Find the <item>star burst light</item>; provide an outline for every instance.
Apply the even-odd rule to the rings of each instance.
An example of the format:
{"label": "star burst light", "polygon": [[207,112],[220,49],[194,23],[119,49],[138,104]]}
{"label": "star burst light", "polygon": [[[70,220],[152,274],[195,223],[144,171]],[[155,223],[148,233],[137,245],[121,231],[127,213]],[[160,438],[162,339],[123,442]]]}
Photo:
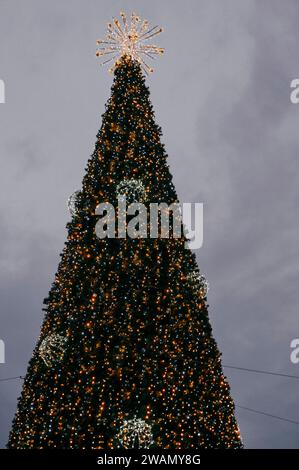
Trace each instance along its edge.
{"label": "star burst light", "polygon": [[158,26],[150,27],[148,20],[142,20],[136,13],[132,13],[130,19],[127,18],[124,12],[120,12],[121,20],[113,17],[113,22],[109,23],[105,39],[96,41],[99,47],[96,53],[97,57],[108,57],[100,64],[103,65],[115,60],[114,65],[109,71],[113,71],[116,63],[119,58],[124,55],[130,56],[134,60],[138,61],[146,74],[153,72],[153,68],[147,64],[146,59],[154,59],[156,56],[164,53],[164,49],[155,45],[146,43],[148,40],[161,33],[164,30]]}

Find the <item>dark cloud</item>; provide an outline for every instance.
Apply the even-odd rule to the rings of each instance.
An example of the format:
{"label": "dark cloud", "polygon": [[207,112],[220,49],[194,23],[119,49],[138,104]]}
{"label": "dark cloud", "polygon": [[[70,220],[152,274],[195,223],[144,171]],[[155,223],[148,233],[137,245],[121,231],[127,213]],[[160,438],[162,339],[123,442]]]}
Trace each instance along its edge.
{"label": "dark cloud", "polygon": [[[166,26],[160,42],[166,49],[165,57],[155,63],[156,73],[148,79],[157,120],[162,127],[170,165],[181,200],[204,202],[204,245],[198,253],[199,264],[211,283],[209,299],[211,321],[225,364],[270,370],[299,375],[299,368],[290,362],[290,341],[299,335],[297,303],[298,281],[298,148],[299,108],[291,104],[289,97],[291,79],[299,77],[297,56],[299,11],[297,1],[214,0],[164,1],[129,1],[126,10],[135,10],[154,23]],[[0,336],[6,343],[6,365],[0,365],[1,377],[23,374],[39,333],[42,300],[47,294],[55,272],[66,233],[64,227],[68,218],[66,203],[68,195],[80,186],[85,164],[91,152],[111,83],[111,76],[94,60],[95,40],[103,35],[106,22],[121,9],[118,1],[73,0],[71,6],[66,2],[11,1],[0,4],[0,51],[1,73],[6,85],[7,103],[0,106],[1,201],[0,206],[1,321]],[[226,369],[236,404],[299,421],[296,380],[266,376]],[[237,408],[239,423],[247,447],[298,447],[297,426]],[[19,382],[0,383],[0,446],[5,444],[20,388]]]}

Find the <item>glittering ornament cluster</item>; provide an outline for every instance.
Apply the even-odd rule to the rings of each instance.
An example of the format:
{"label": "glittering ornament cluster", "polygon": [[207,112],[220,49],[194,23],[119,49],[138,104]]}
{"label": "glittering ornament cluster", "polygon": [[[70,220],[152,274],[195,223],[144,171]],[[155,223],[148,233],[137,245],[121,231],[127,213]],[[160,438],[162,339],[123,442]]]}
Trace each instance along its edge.
{"label": "glittering ornament cluster", "polygon": [[66,338],[58,334],[51,334],[44,338],[40,345],[39,350],[39,355],[44,362],[47,367],[51,367],[57,363],[60,363],[64,355],[66,347],[67,342]]}
{"label": "glittering ornament cluster", "polygon": [[141,180],[133,179],[125,179],[118,184],[116,189],[117,191],[117,195],[120,200],[124,200],[125,198],[127,204],[138,202],[144,202],[146,197],[146,192],[143,184]]}
{"label": "glittering ornament cluster", "polygon": [[134,418],[129,420],[125,420],[118,433],[117,437],[120,443],[120,446],[127,449],[138,448],[143,448],[147,449],[151,447],[154,443],[152,432],[152,426],[144,420],[139,418]]}
{"label": "glittering ornament cluster", "polygon": [[193,271],[187,274],[187,280],[194,292],[198,292],[199,295],[202,299],[206,298],[209,290],[209,283],[206,279],[205,276],[197,272]]}
{"label": "glittering ornament cluster", "polygon": [[81,195],[81,191],[79,190],[78,190],[73,193],[72,193],[67,202],[68,209],[72,216],[76,216],[78,212]]}
{"label": "glittering ornament cluster", "polygon": [[136,13],[132,13],[131,17],[127,19],[125,12],[120,12],[121,20],[114,18],[112,22],[108,24],[107,37],[103,40],[98,40],[97,43],[100,47],[96,53],[97,56],[106,58],[101,65],[108,63],[117,59],[124,55],[130,57],[140,63],[145,73],[153,72],[153,68],[148,65],[146,59],[154,59],[156,55],[164,54],[164,49],[155,45],[146,43],[147,41],[161,33],[164,30],[158,26],[150,27],[148,20],[142,20]]}

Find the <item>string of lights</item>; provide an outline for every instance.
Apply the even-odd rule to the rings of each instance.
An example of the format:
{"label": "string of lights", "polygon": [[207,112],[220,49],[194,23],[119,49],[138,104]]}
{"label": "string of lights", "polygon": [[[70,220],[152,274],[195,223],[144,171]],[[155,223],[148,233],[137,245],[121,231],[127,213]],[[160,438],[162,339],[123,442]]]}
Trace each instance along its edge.
{"label": "string of lights", "polygon": [[[145,200],[146,209],[151,203],[165,202],[168,206],[178,200],[164,146],[161,141],[162,132],[156,121],[143,71],[138,43],[141,35],[139,27],[125,38],[119,22],[114,21],[112,47],[121,55],[114,67],[114,81],[93,152],[87,163],[78,200],[70,201],[71,218],[67,225],[67,237],[54,280],[44,304],[45,315],[40,336],[29,365],[7,444],[8,449],[43,448],[91,449],[103,447],[109,449],[130,448],[133,441],[140,449],[154,441],[153,445],[162,448],[243,448],[228,382],[222,372],[220,352],[211,333],[206,295],[208,285],[203,283],[194,253],[185,246],[185,236],[144,238],[128,212],[124,225],[135,227],[138,237],[113,238],[97,236],[98,221],[94,214],[99,204],[106,200],[116,208],[119,199],[138,201]],[[118,211],[114,217],[114,225],[120,226]],[[140,21],[134,16],[133,23]],[[171,232],[174,224],[170,221]]]}
{"label": "string of lights", "polygon": [[[236,407],[253,413],[258,414],[276,419],[293,424],[299,425],[299,421],[292,420],[290,419],[275,415],[248,407],[236,404],[235,405]],[[223,365],[223,367],[239,370],[251,372],[255,372],[268,375],[280,376],[285,377],[298,379],[299,377],[287,374],[283,374],[267,371],[265,371],[240,367],[235,366]],[[16,377],[0,378],[0,382],[16,380],[18,379],[23,380],[25,376],[14,376]]]}
{"label": "string of lights", "polygon": [[[290,374],[286,374],[270,371],[254,369],[241,367],[239,366],[235,366],[224,364],[223,363],[223,367],[242,371],[257,373],[261,374],[277,376],[282,377],[297,379],[299,379],[299,376],[297,376]],[[18,379],[24,379],[24,377],[22,376],[13,376],[15,377],[1,378],[0,377],[0,382]]]}

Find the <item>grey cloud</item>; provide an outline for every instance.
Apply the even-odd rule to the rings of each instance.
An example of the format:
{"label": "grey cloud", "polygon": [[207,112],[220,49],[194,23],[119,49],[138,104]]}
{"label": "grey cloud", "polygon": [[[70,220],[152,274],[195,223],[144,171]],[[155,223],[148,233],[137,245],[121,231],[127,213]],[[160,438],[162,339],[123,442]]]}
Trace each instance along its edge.
{"label": "grey cloud", "polygon": [[[213,0],[167,1],[129,1],[125,10],[136,10],[151,21],[166,27],[160,42],[166,49],[165,57],[154,63],[156,71],[148,80],[157,121],[161,125],[172,172],[181,200],[204,202],[204,245],[197,254],[200,267],[206,273],[211,285],[209,298],[211,322],[225,364],[264,369],[299,375],[298,367],[290,363],[290,340],[299,335],[298,314],[298,143],[299,108],[289,102],[289,81],[299,77],[298,60],[298,6],[296,1]],[[95,40],[103,35],[106,21],[119,12],[120,6],[117,1],[77,0],[70,2],[27,0],[23,2],[12,0],[0,4],[0,63],[7,90],[7,103],[0,106],[0,153],[1,307],[0,334],[7,344],[7,363],[0,366],[0,377],[23,374],[39,333],[42,299],[46,296],[55,273],[66,233],[64,227],[69,217],[65,208],[67,196],[80,186],[86,161],[92,151],[102,112],[110,91],[112,77],[94,60]],[[297,381],[226,369],[235,403],[299,421]],[[247,447],[298,447],[297,426],[237,408],[239,423]],[[0,446],[5,444],[20,388],[19,382],[0,383]]]}

